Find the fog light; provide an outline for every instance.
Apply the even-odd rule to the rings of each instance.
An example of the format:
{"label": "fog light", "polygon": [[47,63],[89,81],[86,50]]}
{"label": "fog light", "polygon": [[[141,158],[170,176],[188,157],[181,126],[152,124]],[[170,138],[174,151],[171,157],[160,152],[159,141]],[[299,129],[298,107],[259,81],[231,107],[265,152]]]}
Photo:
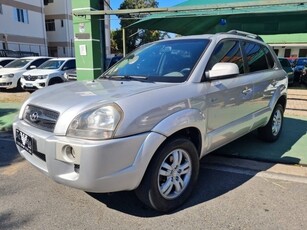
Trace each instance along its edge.
{"label": "fog light", "polygon": [[71,161],[69,162],[74,162],[76,158],[76,155],[74,150],[71,146],[67,145],[66,144],[63,148],[64,158],[65,156],[66,160]]}

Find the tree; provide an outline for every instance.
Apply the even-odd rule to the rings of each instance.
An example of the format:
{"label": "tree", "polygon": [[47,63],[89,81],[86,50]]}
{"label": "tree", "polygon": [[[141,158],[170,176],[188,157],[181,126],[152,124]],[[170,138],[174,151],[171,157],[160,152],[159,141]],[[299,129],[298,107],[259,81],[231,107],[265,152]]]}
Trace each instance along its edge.
{"label": "tree", "polygon": [[[129,14],[126,15],[116,15],[120,18],[120,22],[121,28],[125,28],[126,32],[126,51],[129,52],[133,50],[137,47],[146,43],[157,40],[160,38],[160,31],[140,30],[136,29],[138,28],[134,28],[126,27],[137,21],[138,20],[134,18]],[[124,0],[119,9],[134,9],[153,8],[157,8],[159,3],[155,0]],[[119,46],[120,46],[118,42],[116,42],[119,48]],[[113,38],[117,41],[118,41],[115,37]]]}
{"label": "tree", "polygon": [[123,53],[122,35],[122,31],[117,29],[116,30],[112,30],[111,33],[111,52],[112,54],[116,54]]}

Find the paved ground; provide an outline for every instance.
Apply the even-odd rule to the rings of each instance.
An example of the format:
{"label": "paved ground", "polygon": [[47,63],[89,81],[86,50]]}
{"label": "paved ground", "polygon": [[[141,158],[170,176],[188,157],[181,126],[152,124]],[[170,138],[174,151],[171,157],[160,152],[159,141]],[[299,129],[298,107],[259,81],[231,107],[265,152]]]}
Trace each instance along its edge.
{"label": "paved ground", "polygon": [[288,95],[287,108],[285,112],[285,116],[295,116],[307,118],[307,88],[303,86],[300,87],[292,88],[291,87],[288,91]]}

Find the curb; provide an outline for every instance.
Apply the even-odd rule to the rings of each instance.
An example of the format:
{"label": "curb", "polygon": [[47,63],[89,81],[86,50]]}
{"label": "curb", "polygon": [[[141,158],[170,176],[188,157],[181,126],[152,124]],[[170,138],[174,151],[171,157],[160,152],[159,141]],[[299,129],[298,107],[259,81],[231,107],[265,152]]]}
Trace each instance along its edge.
{"label": "curb", "polygon": [[300,165],[291,165],[275,163],[271,163],[263,162],[255,160],[249,160],[232,157],[225,157],[217,156],[213,154],[209,154],[202,159],[201,163],[201,167],[204,168],[212,169],[243,174],[254,176],[258,176],[267,178],[291,181],[307,184],[307,168]]}

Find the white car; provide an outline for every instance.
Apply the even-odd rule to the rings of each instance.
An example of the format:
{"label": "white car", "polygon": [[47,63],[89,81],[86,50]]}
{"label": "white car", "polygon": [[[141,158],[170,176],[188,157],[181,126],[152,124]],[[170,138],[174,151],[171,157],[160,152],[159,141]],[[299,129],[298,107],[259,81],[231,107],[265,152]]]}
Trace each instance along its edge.
{"label": "white car", "polygon": [[9,57],[0,57],[0,68],[2,68],[9,63],[16,59],[17,58]]}
{"label": "white car", "polygon": [[23,73],[27,71],[28,70],[33,69],[39,66],[46,61],[50,59],[50,57],[34,56],[30,57],[26,57],[17,59],[8,64],[4,67],[0,69],[0,88],[8,89],[15,88],[19,88],[20,86],[20,79]]}
{"label": "white car", "polygon": [[37,89],[43,88],[47,86],[59,83],[65,82],[66,80],[64,76],[65,71],[69,70],[76,69],[75,58],[54,58],[47,61],[36,69],[28,71],[24,73],[21,79],[21,85],[23,89],[29,91],[33,91]]}

